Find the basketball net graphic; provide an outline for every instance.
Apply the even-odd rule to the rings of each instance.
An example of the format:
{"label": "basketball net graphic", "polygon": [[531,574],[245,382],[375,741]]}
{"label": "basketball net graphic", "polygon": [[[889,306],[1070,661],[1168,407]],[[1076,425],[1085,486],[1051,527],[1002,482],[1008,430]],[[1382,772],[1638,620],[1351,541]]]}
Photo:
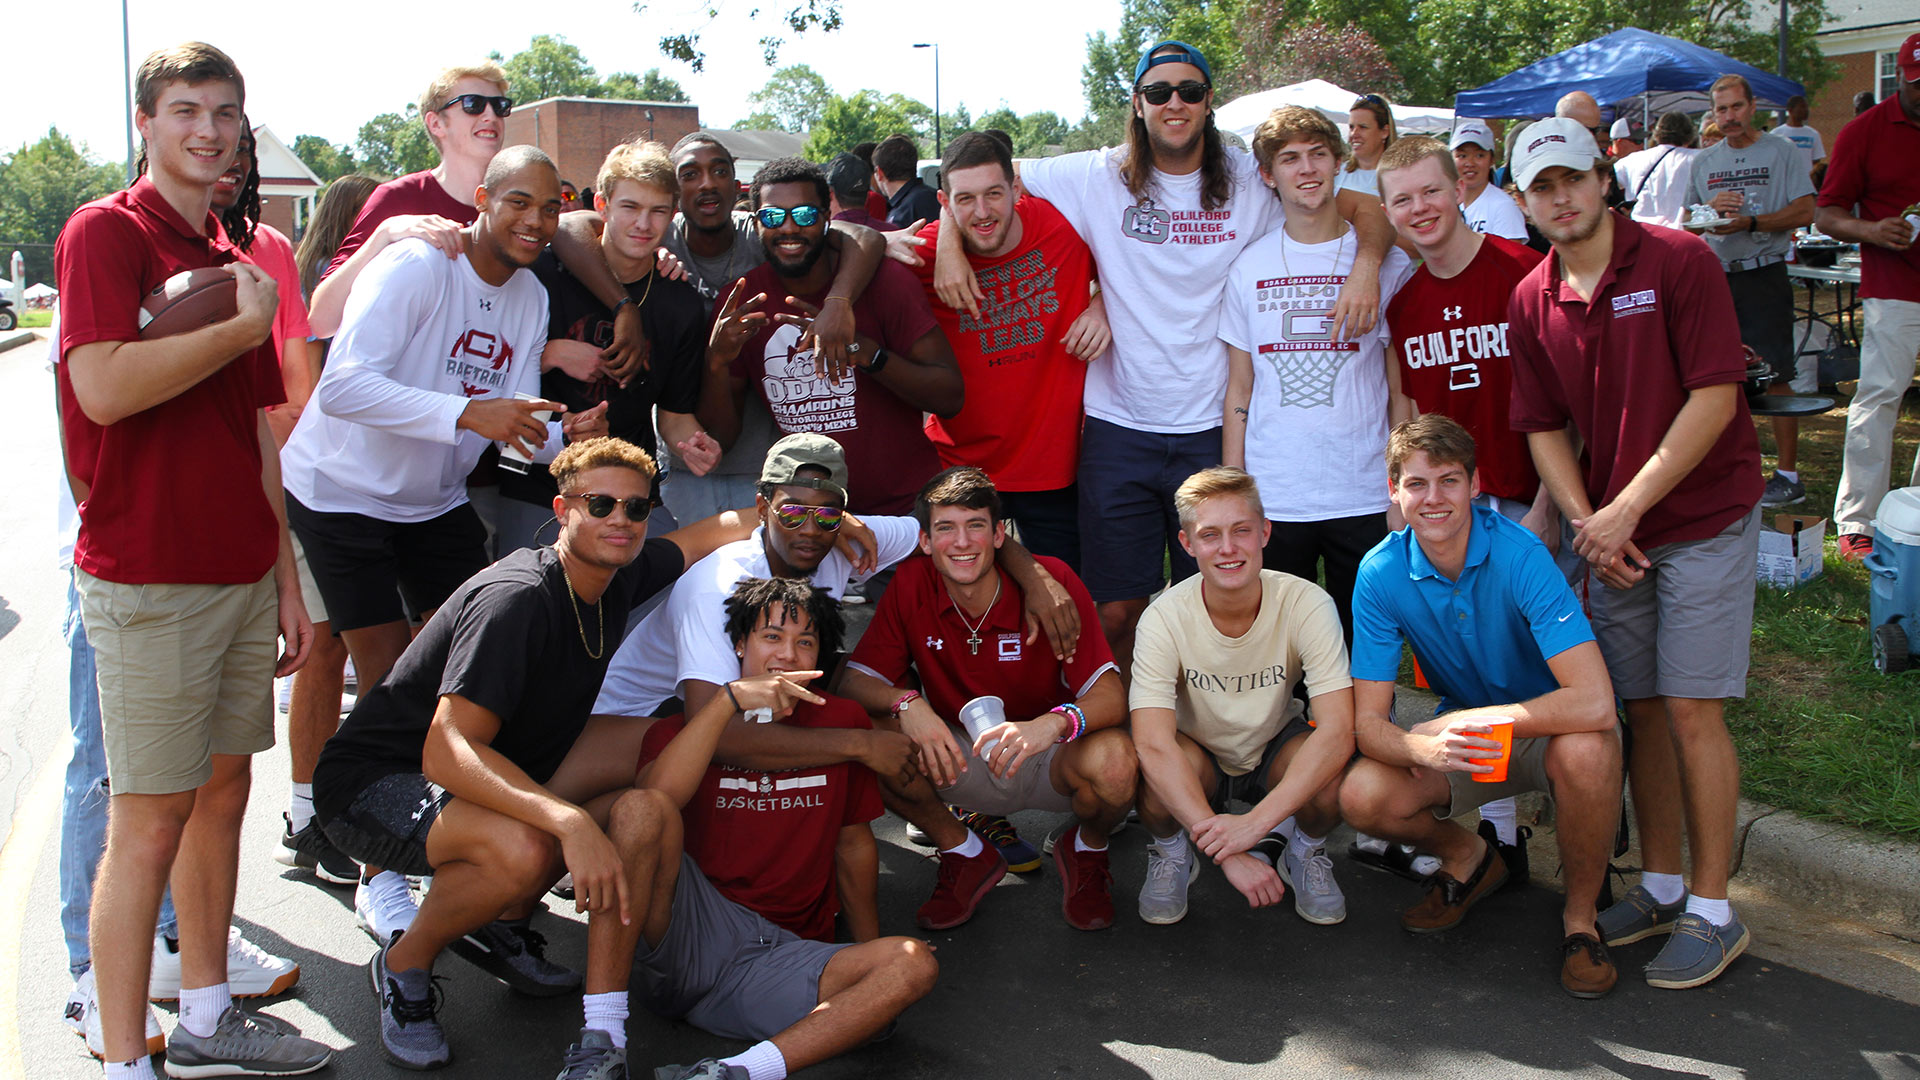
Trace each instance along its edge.
{"label": "basketball net graphic", "polygon": [[1314,349],[1308,350],[1269,353],[1268,358],[1279,381],[1279,406],[1305,408],[1335,406],[1335,388],[1338,376],[1348,361],[1349,353]]}

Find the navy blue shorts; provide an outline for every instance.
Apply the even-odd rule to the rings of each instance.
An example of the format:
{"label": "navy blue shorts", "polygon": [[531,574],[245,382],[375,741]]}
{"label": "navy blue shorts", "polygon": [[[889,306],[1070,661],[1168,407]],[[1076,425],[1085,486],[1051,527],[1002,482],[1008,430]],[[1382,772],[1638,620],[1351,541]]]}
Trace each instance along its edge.
{"label": "navy blue shorts", "polygon": [[1221,430],[1217,427],[1189,434],[1167,434],[1139,431],[1089,417],[1085,421],[1078,478],[1080,518],[1084,525],[1081,539],[1082,577],[1095,603],[1148,598],[1164,584],[1163,560],[1170,552],[1172,580],[1179,581],[1195,572],[1195,562],[1178,544],[1179,523],[1173,500],[1179,485],[1199,470],[1221,464]]}
{"label": "navy blue shorts", "polygon": [[1078,485],[1071,484],[1059,489],[1021,492],[999,491],[1003,516],[1013,521],[1017,527],[1021,543],[1033,554],[1059,558],[1078,574],[1082,574]]}

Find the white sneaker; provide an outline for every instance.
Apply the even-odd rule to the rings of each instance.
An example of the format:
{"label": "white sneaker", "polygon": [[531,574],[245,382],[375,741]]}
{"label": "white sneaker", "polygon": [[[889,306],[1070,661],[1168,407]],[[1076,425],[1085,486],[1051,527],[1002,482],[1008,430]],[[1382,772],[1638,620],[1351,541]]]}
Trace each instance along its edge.
{"label": "white sneaker", "polygon": [[[227,945],[228,984],[233,998],[269,997],[284,993],[298,982],[300,972],[297,963],[268,953],[244,938],[237,927],[230,927]],[[153,1001],[177,1001],[181,991],[181,966],[177,943],[170,943],[162,936],[156,934],[149,986],[149,999]]]}
{"label": "white sneaker", "polygon": [[356,887],[354,907],[357,925],[380,945],[389,944],[395,935],[409,929],[418,909],[405,878],[391,871],[383,871],[376,879],[377,884],[363,881]]}
{"label": "white sneaker", "polygon": [[1178,857],[1164,855],[1157,844],[1150,842],[1147,847],[1147,866],[1146,879],[1139,895],[1139,913],[1142,920],[1154,925],[1166,925],[1180,922],[1187,913],[1187,894],[1190,883],[1198,871],[1198,865],[1183,832],[1180,838]]}
{"label": "white sneaker", "polygon": [[1294,893],[1296,913],[1309,922],[1321,925],[1333,925],[1344,921],[1347,913],[1344,896],[1333,876],[1331,862],[1323,846],[1310,849],[1304,859],[1300,858],[1297,844],[1288,844],[1279,869],[1281,877]]}
{"label": "white sneaker", "polygon": [[[97,1010],[94,974],[91,968],[77,979],[66,1006],[65,1017],[67,1024],[84,1038],[89,1054],[104,1061],[104,1039]],[[148,1055],[159,1053],[165,1049],[166,1040],[152,1007],[147,1005],[145,1019],[147,1050]]]}

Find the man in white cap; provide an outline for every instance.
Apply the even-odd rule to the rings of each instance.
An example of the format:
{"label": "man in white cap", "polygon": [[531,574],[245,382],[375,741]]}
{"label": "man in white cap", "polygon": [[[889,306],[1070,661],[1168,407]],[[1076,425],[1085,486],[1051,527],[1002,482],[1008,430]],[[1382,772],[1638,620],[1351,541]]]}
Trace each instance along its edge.
{"label": "man in white cap", "polygon": [[1487,124],[1478,118],[1460,121],[1449,142],[1459,179],[1459,202],[1468,225],[1476,232],[1501,236],[1522,244],[1527,242],[1526,220],[1511,198],[1489,183],[1494,163],[1493,152],[1498,143]]}
{"label": "man in white cap", "polygon": [[1644,130],[1626,118],[1622,117],[1615,120],[1609,130],[1610,141],[1607,152],[1608,157],[1615,162],[1619,162],[1626,157],[1644,148]]}
{"label": "man in white cap", "polygon": [[[1726,902],[1738,787],[1738,760],[1722,714],[1724,698],[1744,695],[1751,627],[1761,477],[1758,446],[1741,390],[1745,365],[1732,297],[1712,251],[1688,233],[1641,225],[1605,208],[1602,157],[1578,121],[1556,117],[1532,126],[1515,149],[1514,172],[1534,223],[1552,244],[1552,254],[1514,289],[1509,335],[1513,372],[1512,427],[1527,432],[1537,471],[1574,530],[1574,548],[1593,568],[1588,600],[1596,636],[1634,735],[1629,769],[1646,870],[1641,882],[1597,919],[1601,938],[1610,948],[1666,933],[1669,941],[1645,971],[1650,986],[1679,989],[1711,982],[1746,948],[1750,935]],[[1682,877],[1683,833],[1693,857],[1691,896]],[[1576,459],[1569,423],[1586,442]]]}

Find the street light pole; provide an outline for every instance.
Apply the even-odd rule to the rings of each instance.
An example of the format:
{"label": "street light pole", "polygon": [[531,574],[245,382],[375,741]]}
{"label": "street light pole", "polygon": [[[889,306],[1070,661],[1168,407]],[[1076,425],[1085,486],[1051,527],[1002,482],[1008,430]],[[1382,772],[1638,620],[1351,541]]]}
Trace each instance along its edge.
{"label": "street light pole", "polygon": [[936,158],[944,158],[943,144],[941,130],[939,51],[939,43],[916,43],[912,47],[916,49],[932,48],[934,57],[935,94],[934,111],[934,123],[936,138]]}
{"label": "street light pole", "polygon": [[136,178],[134,135],[132,72],[130,58],[130,32],[128,21],[127,0],[122,0],[121,7],[123,30],[123,76],[125,80],[124,106],[126,111],[126,174],[129,187]]}

